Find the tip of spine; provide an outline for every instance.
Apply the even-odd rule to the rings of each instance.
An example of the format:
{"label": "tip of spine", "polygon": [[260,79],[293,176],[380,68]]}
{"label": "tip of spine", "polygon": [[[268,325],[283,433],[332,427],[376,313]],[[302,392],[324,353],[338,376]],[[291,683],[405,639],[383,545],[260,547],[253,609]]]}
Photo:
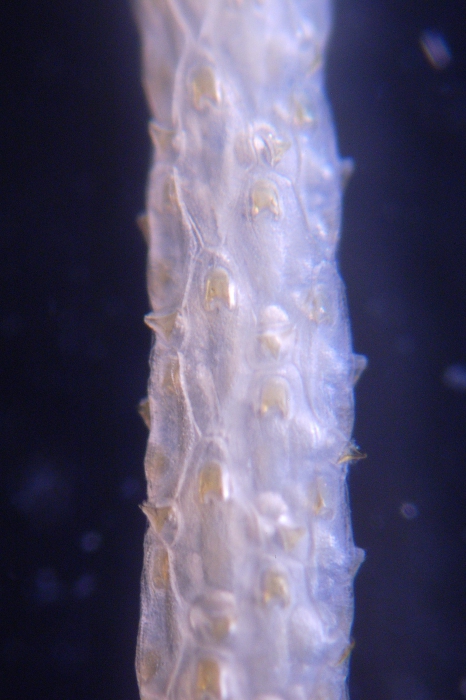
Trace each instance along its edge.
{"label": "tip of spine", "polygon": [[351,158],[344,158],[340,163],[340,176],[341,186],[343,191],[345,190],[354,173],[355,169],[355,161]]}
{"label": "tip of spine", "polygon": [[149,401],[148,397],[144,397],[139,403],[137,407],[138,412],[148,429],[150,430],[151,426],[150,407]]}
{"label": "tip of spine", "polygon": [[354,441],[350,441],[346,447],[342,454],[338,460],[337,464],[339,465],[343,464],[357,461],[362,460],[367,458],[367,454],[361,451],[358,445]]}
{"label": "tip of spine", "polygon": [[361,354],[353,354],[353,387],[359,381],[362,375],[366,369],[368,364],[368,358]]}
{"label": "tip of spine", "polygon": [[145,212],[136,217],[136,223],[140,231],[147,246],[149,247],[150,241],[150,228],[149,217]]}

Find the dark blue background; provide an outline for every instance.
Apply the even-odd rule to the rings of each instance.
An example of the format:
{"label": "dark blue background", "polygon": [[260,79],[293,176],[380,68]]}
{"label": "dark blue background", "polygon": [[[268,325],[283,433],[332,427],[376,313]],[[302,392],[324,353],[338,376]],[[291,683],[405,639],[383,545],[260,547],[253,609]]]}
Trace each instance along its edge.
{"label": "dark blue background", "polygon": [[[145,248],[133,219],[142,209],[151,148],[145,131],[148,115],[139,82],[138,40],[128,5],[124,0],[18,1],[1,5],[0,20],[2,62],[0,260],[0,696],[13,700],[137,700],[133,662],[138,613],[144,519],[136,505],[145,497],[142,468],[146,431],[134,408],[146,389],[150,335],[141,320],[148,307],[145,289]],[[356,439],[370,458],[352,467],[350,481],[355,539],[368,554],[357,580],[351,689],[353,700],[462,700],[466,692],[466,556],[465,394],[444,385],[442,374],[451,363],[466,363],[466,6],[463,0],[338,0],[327,78],[343,155],[355,158],[357,168],[347,191],[340,260],[348,291],[356,351],[369,355],[369,367],[357,390]],[[445,70],[434,70],[419,48],[419,37],[427,28],[442,32],[454,58]]]}

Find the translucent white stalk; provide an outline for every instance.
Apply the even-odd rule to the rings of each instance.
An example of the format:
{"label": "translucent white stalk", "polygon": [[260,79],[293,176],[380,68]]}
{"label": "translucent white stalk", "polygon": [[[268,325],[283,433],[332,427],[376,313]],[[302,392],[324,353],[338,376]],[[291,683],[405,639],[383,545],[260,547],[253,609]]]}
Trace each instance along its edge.
{"label": "translucent white stalk", "polygon": [[353,421],[353,385],[364,364],[352,351],[344,294],[335,259],[339,231],[342,183],[348,167],[338,157],[332,123],[324,91],[322,64],[329,27],[329,3],[325,0],[137,0],[143,51],[143,80],[154,119],[149,128],[156,149],[142,225],[149,243],[148,282],[152,311],[145,320],[157,335],[151,358],[148,413],[150,433],[145,465],[149,493],[143,509],[148,517],[137,662],[138,681],[142,700],[254,700],[261,697],[294,700],[339,700],[345,697],[353,606],[352,581],[363,554],[353,546],[345,482],[347,464],[359,455],[350,441]]}

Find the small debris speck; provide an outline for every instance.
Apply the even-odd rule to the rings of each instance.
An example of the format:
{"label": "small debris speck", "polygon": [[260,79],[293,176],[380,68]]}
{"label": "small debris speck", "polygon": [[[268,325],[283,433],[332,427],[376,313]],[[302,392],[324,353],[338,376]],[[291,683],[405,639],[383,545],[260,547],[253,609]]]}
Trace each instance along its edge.
{"label": "small debris speck", "polygon": [[445,369],[443,373],[443,382],[446,387],[460,393],[466,393],[466,366],[458,363],[459,364],[452,364]]}
{"label": "small debris speck", "polygon": [[426,30],[421,35],[419,41],[420,45],[425,57],[431,66],[437,70],[444,70],[450,63],[452,59],[451,51],[444,36],[439,31],[433,30]]}
{"label": "small debris speck", "polygon": [[46,567],[38,570],[35,578],[36,594],[37,601],[42,604],[50,604],[55,602],[61,597],[62,587],[57,577],[56,573],[53,568]]}
{"label": "small debris speck", "polygon": [[96,585],[95,578],[92,574],[84,574],[78,578],[73,587],[73,591],[76,597],[80,599],[84,599],[90,597],[93,593],[95,589]]}
{"label": "small debris speck", "polygon": [[100,547],[102,543],[102,537],[99,532],[93,531],[88,531],[82,535],[80,542],[81,549],[86,553],[91,553],[97,551]]}
{"label": "small debris speck", "polygon": [[417,506],[415,504],[408,502],[403,502],[400,507],[400,514],[407,520],[411,520],[417,517],[419,513]]}

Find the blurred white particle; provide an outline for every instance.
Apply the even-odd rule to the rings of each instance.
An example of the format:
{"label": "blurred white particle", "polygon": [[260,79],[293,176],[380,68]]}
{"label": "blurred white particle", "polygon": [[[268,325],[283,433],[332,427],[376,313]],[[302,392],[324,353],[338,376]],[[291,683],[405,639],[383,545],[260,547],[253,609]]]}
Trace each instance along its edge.
{"label": "blurred white particle", "polygon": [[38,570],[35,580],[36,588],[36,598],[39,603],[46,604],[54,603],[56,601],[61,597],[62,591],[62,586],[57,577],[56,573],[53,568],[46,567]]}
{"label": "blurred white particle", "polygon": [[400,507],[400,513],[405,519],[410,520],[416,518],[419,512],[417,507],[415,504],[408,502],[403,502]]}
{"label": "blurred white particle", "polygon": [[452,364],[445,369],[443,373],[443,382],[445,386],[455,391],[463,393],[466,392],[466,366],[461,364]]}
{"label": "blurred white particle", "polygon": [[465,677],[461,679],[459,685],[459,690],[460,694],[466,697],[466,677]]}
{"label": "blurred white particle", "polygon": [[130,499],[135,497],[139,497],[142,491],[141,482],[137,479],[132,477],[128,477],[123,480],[120,486],[120,493],[124,499]]}
{"label": "blurred white particle", "polygon": [[95,578],[92,574],[84,574],[78,578],[73,587],[73,591],[76,597],[80,599],[84,599],[90,597],[93,593],[95,589],[96,585]]}
{"label": "blurred white particle", "polygon": [[25,472],[17,492],[13,494],[12,499],[13,505],[21,511],[34,522],[34,524],[39,526],[55,524],[68,515],[70,502],[71,488],[64,470],[58,469],[56,465],[38,458]]}
{"label": "blurred white particle", "polygon": [[100,547],[102,543],[102,537],[99,532],[94,531],[90,531],[83,534],[80,541],[81,547],[83,551],[87,553],[91,553],[97,551]]}
{"label": "blurred white particle", "polygon": [[443,70],[449,65],[452,59],[451,51],[444,36],[439,31],[433,30],[426,30],[421,35],[419,41],[420,45],[425,57],[432,67],[438,70]]}

